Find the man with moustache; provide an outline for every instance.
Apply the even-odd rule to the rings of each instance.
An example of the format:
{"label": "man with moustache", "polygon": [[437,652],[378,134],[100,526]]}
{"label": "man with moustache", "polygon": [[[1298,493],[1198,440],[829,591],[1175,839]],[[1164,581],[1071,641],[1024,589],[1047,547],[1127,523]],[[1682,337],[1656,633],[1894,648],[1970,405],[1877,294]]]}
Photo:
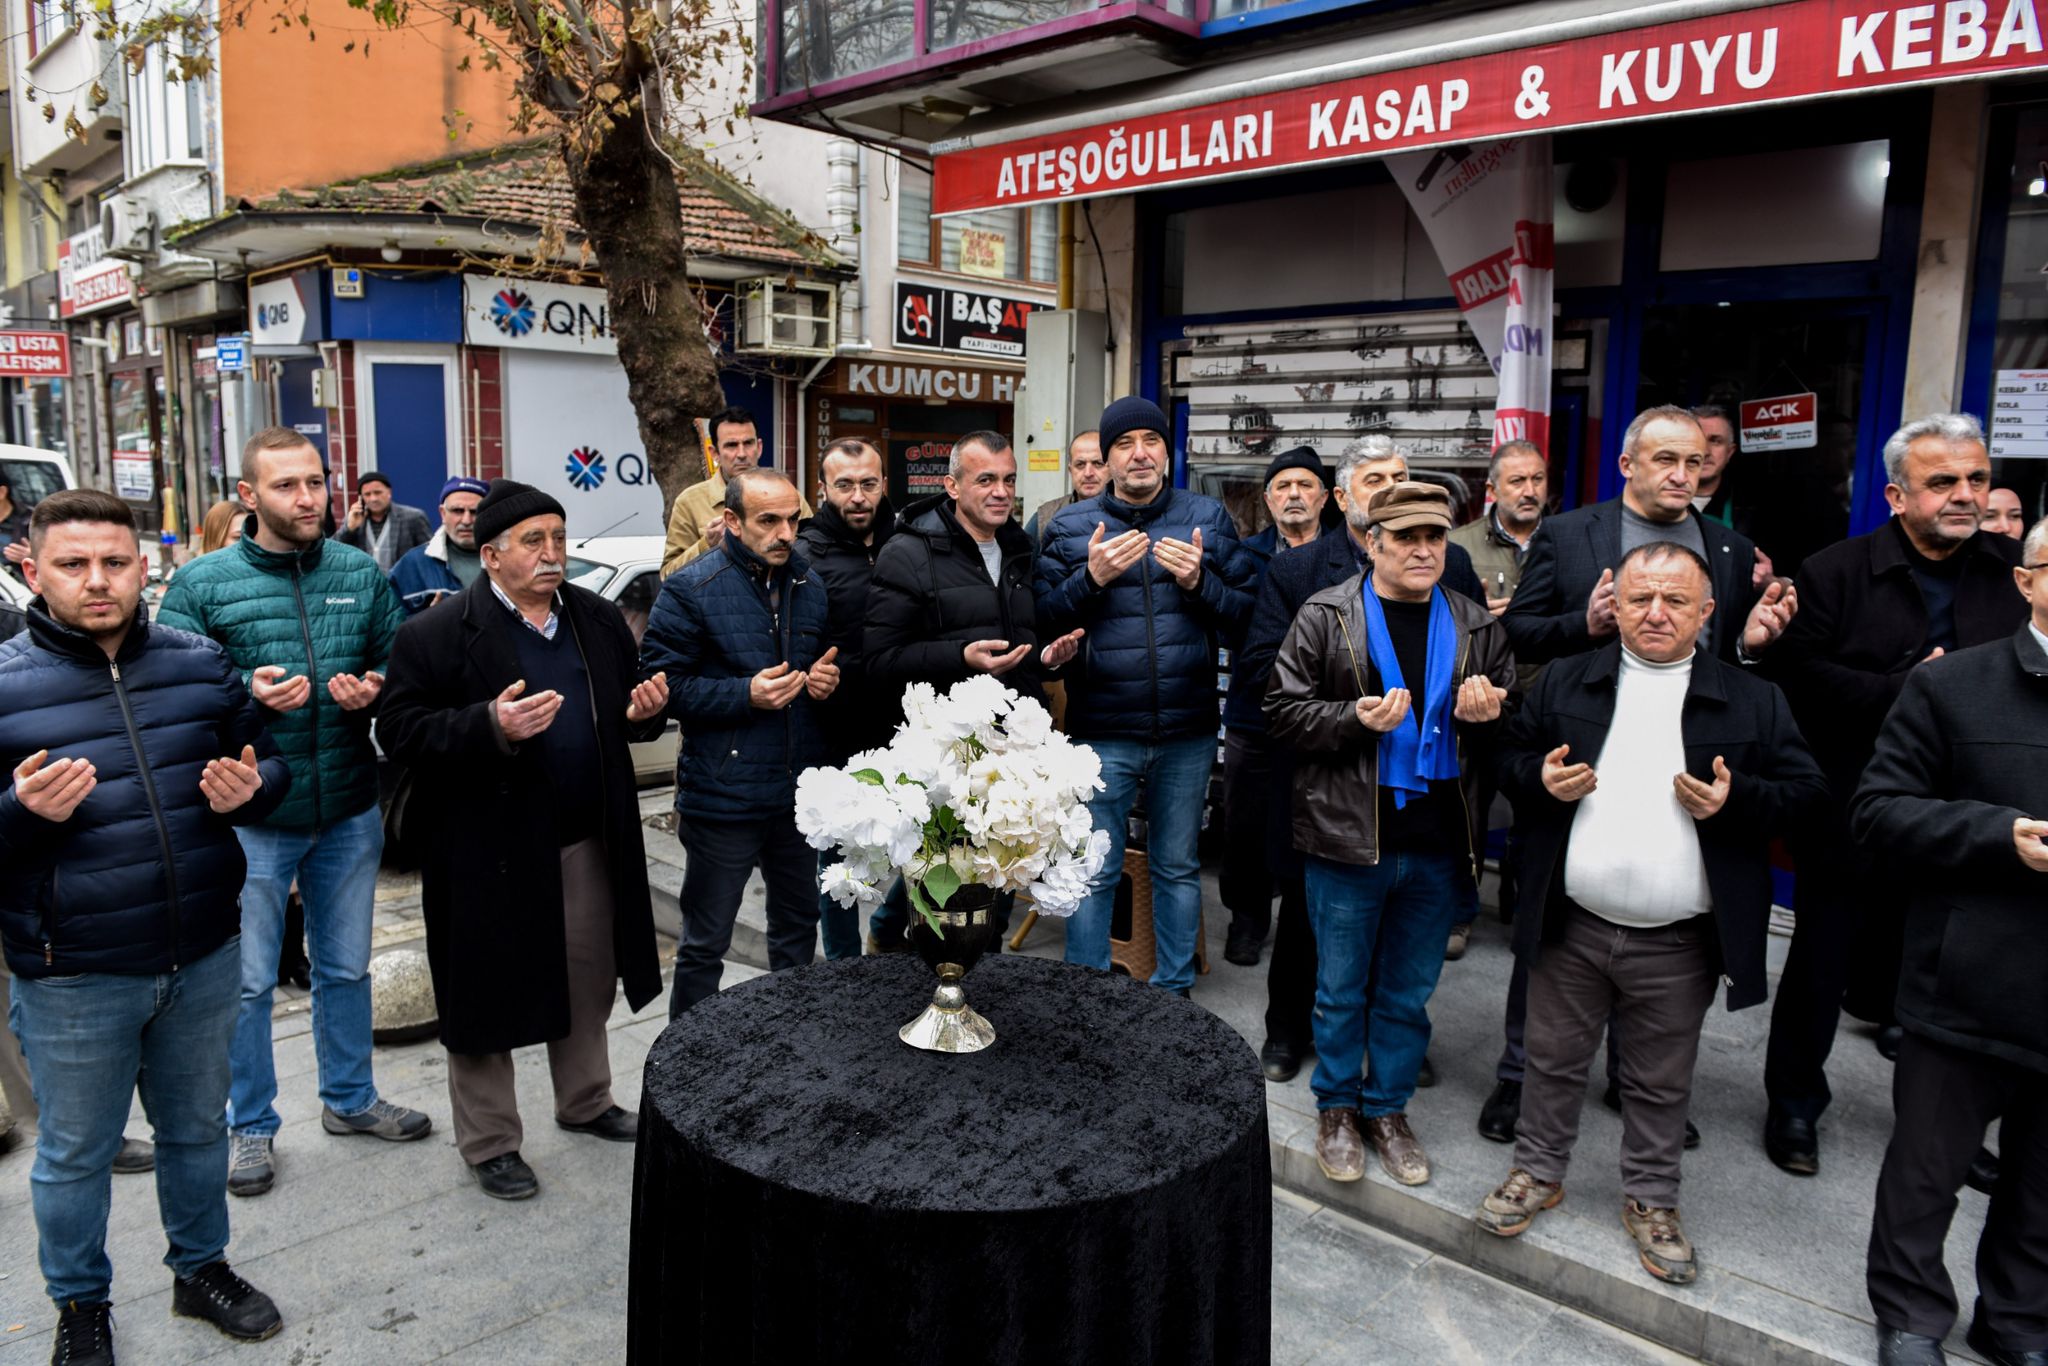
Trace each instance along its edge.
{"label": "man with moustache", "polygon": [[759,866],[767,887],[768,954],[771,971],[801,966],[814,957],[818,908],[817,857],[795,825],[796,775],[829,759],[817,709],[839,686],[838,649],[827,644],[827,591],[795,548],[800,502],[794,486],[776,471],[751,469],[728,481],[724,513],[726,527],[715,552],[697,559],[664,581],[642,642],[642,673],[669,679],[669,712],[684,729],[674,797],[687,861],[680,899],[684,924],[671,995],[671,1018],[717,991],[742,894],[753,870]]}
{"label": "man with moustache", "polygon": [[407,836],[422,848],[424,915],[457,1148],[486,1196],[513,1201],[537,1194],[538,1181],[523,1156],[512,1049],[546,1044],[558,1128],[626,1144],[637,1136],[637,1117],[613,1103],[607,1025],[621,978],[633,1010],[659,995],[660,977],[629,744],[660,733],[669,695],[662,675],[641,681],[633,635],[617,605],[563,580],[568,551],[563,506],[540,489],[498,478],[476,508],[474,524],[486,578],[483,585],[405,623],[394,644],[379,722],[380,738],[394,761],[407,765],[416,785],[406,819],[426,827]]}
{"label": "man with moustache", "polygon": [[[887,743],[897,713],[892,696],[874,685],[863,662],[862,635],[870,588],[878,556],[897,528],[897,518],[885,493],[886,481],[881,454],[865,441],[851,437],[828,444],[821,458],[822,501],[817,515],[803,521],[796,545],[825,589],[828,601],[826,640],[836,650],[841,684],[819,708],[820,725],[826,738],[830,764],[843,764],[852,754]],[[861,955],[862,943],[857,908],[843,907],[822,892],[818,898],[820,938],[828,961]],[[833,860],[820,854],[820,870]]]}
{"label": "man with moustache", "polygon": [[432,1128],[428,1115],[380,1099],[372,1075],[370,956],[376,877],[383,845],[376,754],[369,737],[390,646],[404,613],[385,575],[367,553],[321,535],[328,494],[321,456],[300,432],[275,426],[252,436],[243,453],[238,496],[254,510],[240,541],[190,562],[175,576],[158,610],[159,623],[212,637],[226,647],[266,717],[293,774],[291,794],[264,822],[237,830],[249,864],[242,902],[242,1004],[233,1042],[229,1122],[234,1134],[228,1190],[238,1196],[261,1195],[276,1179],[274,1140],[279,1128],[271,1017],[287,896],[295,880],[304,903],[323,1132],[401,1142],[422,1139]]}
{"label": "man with moustache", "polygon": [[1097,496],[1108,483],[1108,464],[1100,444],[1100,432],[1090,429],[1076,435],[1068,447],[1067,465],[1071,483],[1070,492],[1039,505],[1025,527],[1035,548],[1043,543],[1044,533],[1054,516],[1067,506]]}

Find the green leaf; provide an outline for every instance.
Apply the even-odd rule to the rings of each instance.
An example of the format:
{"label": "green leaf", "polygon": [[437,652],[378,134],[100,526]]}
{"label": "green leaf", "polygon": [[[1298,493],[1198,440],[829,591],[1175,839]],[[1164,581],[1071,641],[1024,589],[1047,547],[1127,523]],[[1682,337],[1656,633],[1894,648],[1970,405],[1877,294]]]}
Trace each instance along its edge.
{"label": "green leaf", "polygon": [[940,863],[928,871],[923,880],[924,889],[939,908],[943,908],[961,885],[961,879],[949,864]]}
{"label": "green leaf", "polygon": [[854,772],[851,776],[863,783],[876,786],[885,786],[885,779],[879,771],[872,768],[868,768]]}
{"label": "green leaf", "polygon": [[927,899],[921,883],[912,880],[909,884],[910,897],[913,907],[918,911],[934,934],[943,939],[945,930],[937,918],[936,910]]}

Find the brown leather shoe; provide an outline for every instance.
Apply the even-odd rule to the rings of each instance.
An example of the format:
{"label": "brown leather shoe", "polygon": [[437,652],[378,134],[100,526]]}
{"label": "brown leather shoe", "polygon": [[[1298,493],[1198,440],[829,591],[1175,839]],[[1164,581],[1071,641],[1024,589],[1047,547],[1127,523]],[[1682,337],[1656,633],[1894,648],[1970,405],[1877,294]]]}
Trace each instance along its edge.
{"label": "brown leather shoe", "polygon": [[1646,1207],[1631,1197],[1624,1197],[1622,1224],[1637,1243],[1642,1266],[1654,1277],[1669,1284],[1691,1284],[1697,1277],[1697,1267],[1692,1247],[1685,1235],[1678,1209]]}
{"label": "brown leather shoe", "polygon": [[1325,1176],[1334,1182],[1355,1182],[1361,1180],[1364,1172],[1364,1147],[1359,1128],[1359,1112],[1351,1107],[1319,1110],[1315,1149],[1318,1163]]}
{"label": "brown leather shoe", "polygon": [[1365,1133],[1378,1155],[1382,1167],[1391,1178],[1403,1185],[1416,1186],[1427,1183],[1431,1177],[1431,1169],[1427,1153],[1409,1127],[1405,1114],[1370,1117],[1365,1122]]}

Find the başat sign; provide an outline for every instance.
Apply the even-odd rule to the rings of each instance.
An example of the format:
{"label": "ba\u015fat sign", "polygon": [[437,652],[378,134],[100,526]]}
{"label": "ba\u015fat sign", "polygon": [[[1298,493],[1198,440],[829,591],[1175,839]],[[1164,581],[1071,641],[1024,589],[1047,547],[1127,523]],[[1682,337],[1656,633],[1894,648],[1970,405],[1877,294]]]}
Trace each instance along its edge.
{"label": "ba\u015fat sign", "polygon": [[932,212],[943,215],[1232,177],[1437,146],[1451,147],[1531,133],[2047,68],[2039,9],[2047,0],[1960,0],[1893,7],[1867,0],[1794,1],[1360,76],[990,145],[938,149]]}

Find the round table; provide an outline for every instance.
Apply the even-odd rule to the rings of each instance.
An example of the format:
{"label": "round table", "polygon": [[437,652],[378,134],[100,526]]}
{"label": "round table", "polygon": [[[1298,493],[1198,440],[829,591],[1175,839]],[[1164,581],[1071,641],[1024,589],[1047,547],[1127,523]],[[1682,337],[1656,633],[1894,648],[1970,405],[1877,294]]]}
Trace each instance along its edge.
{"label": "round table", "polygon": [[1106,973],[1017,955],[985,959],[965,979],[972,1004],[996,1026],[998,1041],[980,1054],[942,1055],[905,1046],[895,1032],[928,1002],[936,979],[914,956],[888,955],[821,964],[756,979],[701,1002],[663,1032],[646,1061],[633,1205],[627,1353],[631,1362],[801,1363],[1261,1363],[1269,1361],[1271,1221],[1265,1090],[1253,1050],[1223,1021],[1176,995]]}

